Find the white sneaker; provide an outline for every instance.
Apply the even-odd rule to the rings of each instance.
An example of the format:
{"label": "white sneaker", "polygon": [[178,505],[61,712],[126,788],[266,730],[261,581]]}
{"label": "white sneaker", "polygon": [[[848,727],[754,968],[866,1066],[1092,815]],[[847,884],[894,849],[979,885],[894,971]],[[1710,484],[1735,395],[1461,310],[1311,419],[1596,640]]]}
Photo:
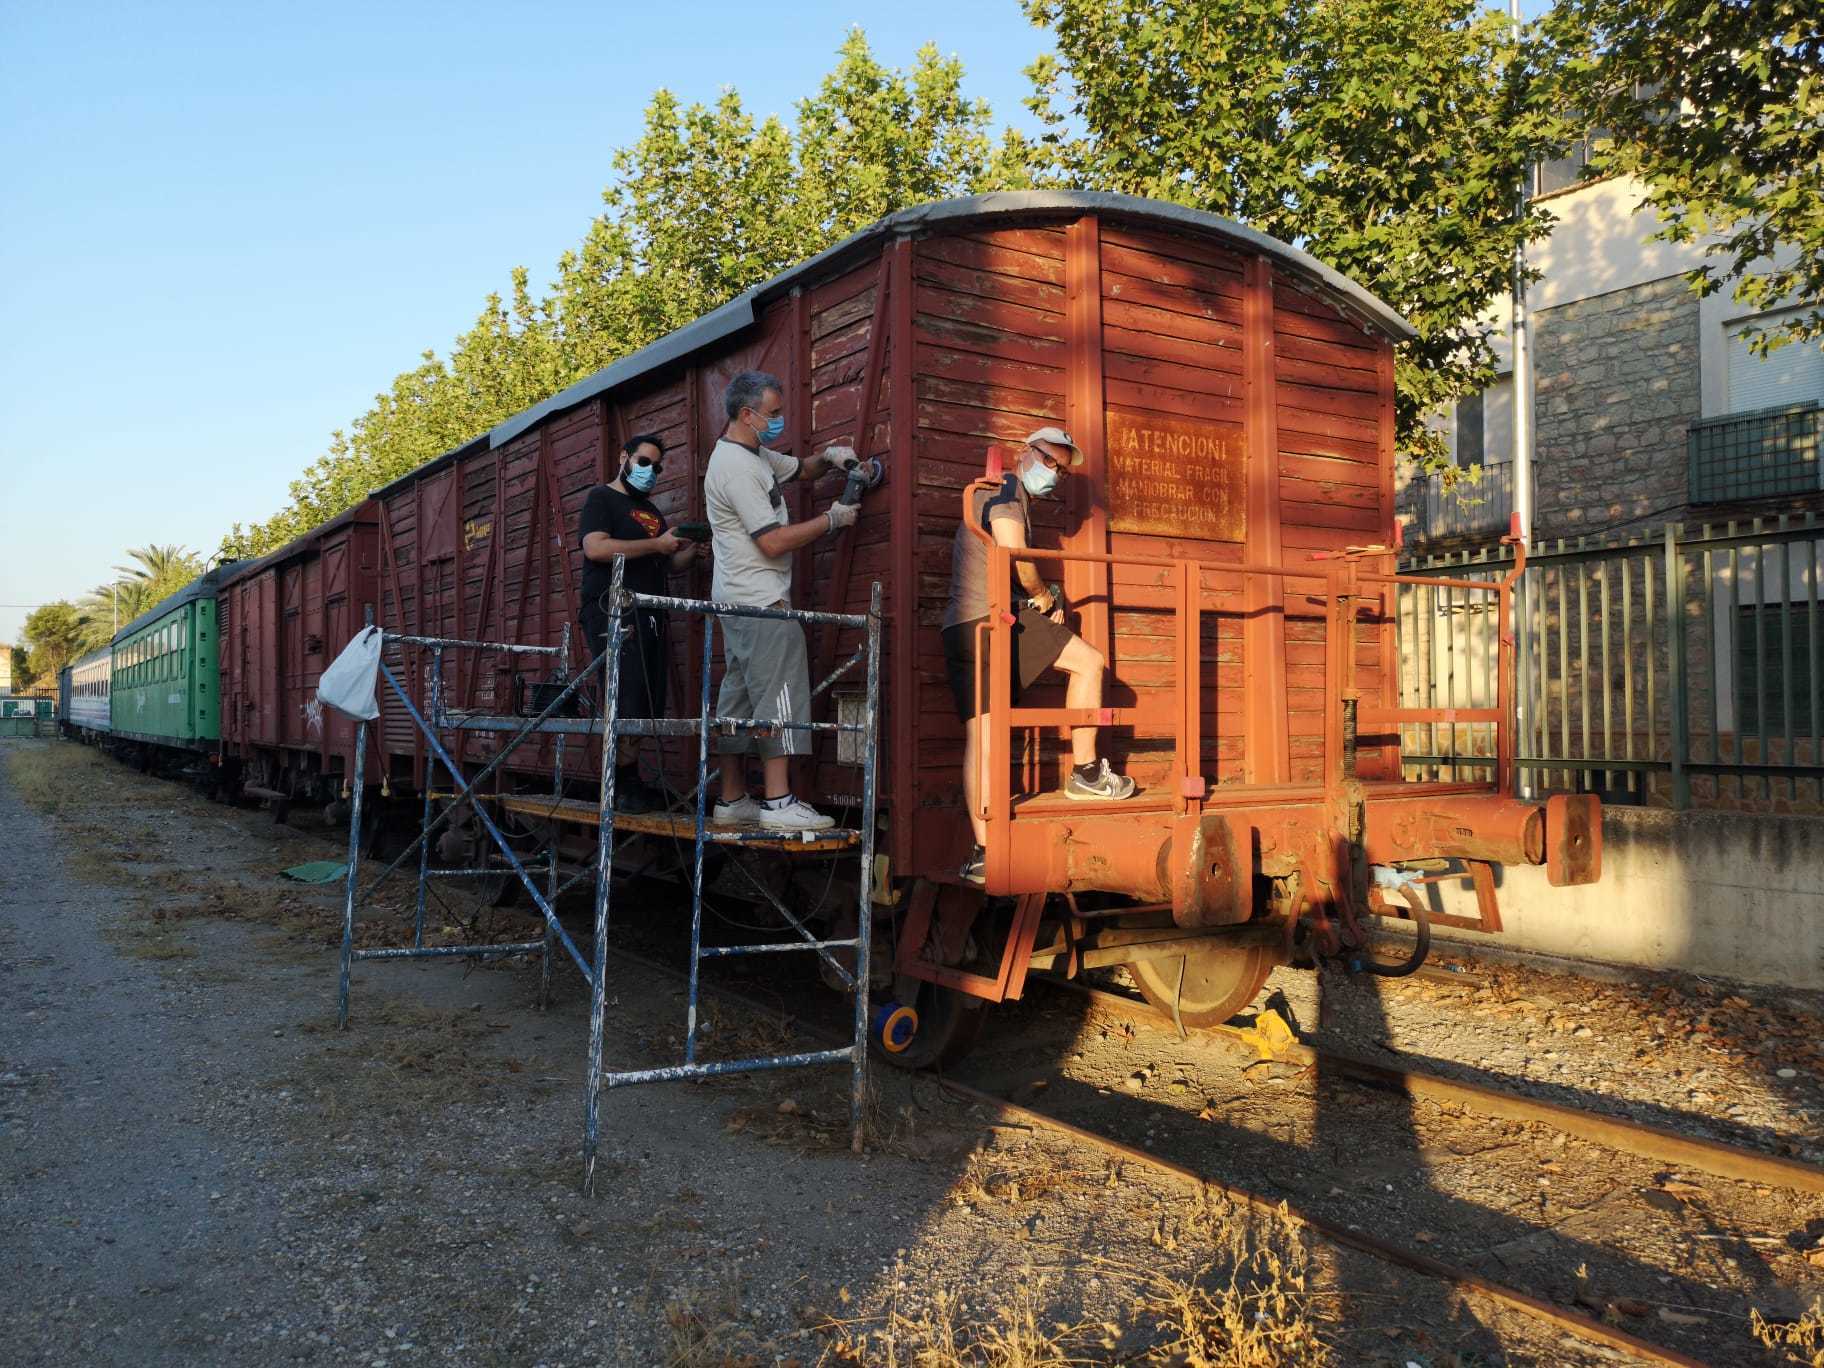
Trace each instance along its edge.
{"label": "white sneaker", "polygon": [[760,804],[750,795],[744,795],[733,803],[718,801],[714,804],[710,823],[719,826],[751,826],[759,822],[761,813]]}
{"label": "white sneaker", "polygon": [[760,826],[767,829],[799,832],[831,829],[836,824],[833,817],[820,813],[802,801],[795,798],[779,807],[759,805],[758,820]]}

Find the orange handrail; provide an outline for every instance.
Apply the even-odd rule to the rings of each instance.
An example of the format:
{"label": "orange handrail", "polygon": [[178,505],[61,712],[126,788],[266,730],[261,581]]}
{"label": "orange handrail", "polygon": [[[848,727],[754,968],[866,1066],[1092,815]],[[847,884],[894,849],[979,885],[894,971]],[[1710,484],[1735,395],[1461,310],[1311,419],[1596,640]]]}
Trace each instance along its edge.
{"label": "orange handrail", "polygon": [[[979,728],[977,790],[989,836],[987,855],[991,885],[1004,879],[1009,853],[1005,830],[1012,819],[1011,777],[1005,756],[995,764],[990,757],[1011,752],[1012,565],[1019,560],[1152,567],[1176,571],[1174,622],[1179,664],[1174,684],[1174,812],[1200,809],[1206,794],[1201,774],[1200,583],[1205,572],[1327,581],[1321,597],[1328,601],[1326,692],[1331,694],[1325,728],[1325,787],[1341,777],[1343,703],[1354,696],[1353,667],[1343,664],[1360,600],[1359,587],[1363,584],[1425,587],[1495,594],[1497,601],[1497,702],[1494,711],[1497,792],[1511,788],[1513,769],[1511,701],[1512,649],[1511,591],[1525,569],[1525,545],[1516,528],[1502,541],[1515,547],[1514,564],[1500,580],[1467,580],[1367,571],[1358,564],[1362,551],[1312,557],[1338,563],[1324,568],[1228,561],[1194,554],[1163,557],[1000,545],[973,517],[972,494],[1000,488],[996,480],[977,478],[962,489],[963,526],[983,541],[988,552],[989,617],[976,625],[975,702]],[[1066,724],[1076,713],[1068,709],[1021,709],[1030,725]],[[984,644],[989,650],[987,696],[984,700],[979,661]],[[1436,709],[1399,709],[1400,720],[1422,721]],[[1104,725],[1112,725],[1114,709],[1103,709]]]}

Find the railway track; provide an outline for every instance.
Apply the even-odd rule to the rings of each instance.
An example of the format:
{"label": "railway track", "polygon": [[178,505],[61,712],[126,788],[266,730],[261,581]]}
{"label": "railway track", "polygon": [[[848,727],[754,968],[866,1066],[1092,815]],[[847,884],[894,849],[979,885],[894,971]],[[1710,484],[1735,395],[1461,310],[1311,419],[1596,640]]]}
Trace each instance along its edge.
{"label": "railway track", "polygon": [[[1313,1213],[1286,1201],[1239,1185],[1204,1168],[1174,1160],[1044,1110],[947,1077],[941,1086],[952,1096],[991,1111],[996,1117],[1071,1138],[1127,1163],[1137,1164],[1203,1193],[1214,1194],[1253,1211],[1279,1213],[1330,1245],[1363,1253],[1388,1264],[1438,1280],[1595,1345],[1626,1353],[1650,1363],[1702,1368],[1710,1361],[1650,1340],[1578,1310],[1441,1259],[1419,1249]],[[705,992],[769,1019],[790,1021],[808,1034],[841,1043],[834,1032],[736,989],[705,985]],[[1525,1119],[1569,1124],[1586,1115],[1546,1103],[1531,1111],[1533,1100],[1491,1089],[1476,1089],[1481,1101],[1526,1110]],[[1745,1150],[1736,1152],[1741,1163],[1769,1161],[1781,1168],[1787,1186],[1802,1181],[1804,1191],[1818,1191],[1824,1176],[1816,1168]],[[1656,1146],[1672,1138],[1701,1148],[1711,1163],[1732,1162],[1725,1153],[1734,1147],[1676,1136],[1652,1127],[1642,1127]],[[610,954],[623,962],[680,982],[686,977],[671,966],[633,952],[611,947]],[[1406,1086],[1426,1086],[1435,1074],[1412,1084],[1413,1074],[1395,1069],[1379,1070]],[[1138,1004],[1109,993],[1126,1013]],[[1467,1086],[1441,1079],[1436,1081],[1453,1088]],[[1625,1129],[1638,1123],[1618,1123]]]}
{"label": "railway track", "polygon": [[[1824,1193],[1824,1168],[1758,1150],[1694,1136],[1611,1114],[1587,1111],[1512,1091],[1454,1079],[1395,1062],[1375,1062],[1290,1041],[1267,1043],[1260,1033],[1218,1027],[1211,1035],[1270,1051],[1273,1058],[1312,1067],[1366,1086],[1399,1090],[1411,1098],[1461,1106],[1497,1119],[1537,1123],[1622,1153],[1732,1179],[1812,1193]],[[1172,1022],[1145,1002],[1075,982],[1035,974],[1034,981],[1087,997],[1095,1007],[1119,1018],[1170,1031]]]}

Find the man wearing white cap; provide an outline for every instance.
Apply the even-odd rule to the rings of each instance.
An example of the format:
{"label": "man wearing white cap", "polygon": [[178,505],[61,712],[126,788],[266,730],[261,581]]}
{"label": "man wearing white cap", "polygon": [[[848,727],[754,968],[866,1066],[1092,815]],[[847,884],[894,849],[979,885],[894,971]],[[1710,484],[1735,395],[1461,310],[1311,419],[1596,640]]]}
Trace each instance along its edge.
{"label": "man wearing white cap", "polygon": [[[976,713],[977,681],[985,702],[988,688],[987,660],[976,657],[977,626],[989,615],[988,550],[968,526],[959,526],[953,545],[951,593],[942,623],[947,673],[957,711],[965,729],[963,788],[976,843],[959,876],[966,882],[983,883],[985,822],[981,816],[978,781],[980,720]],[[1073,709],[1100,708],[1106,661],[1100,652],[1065,627],[1065,607],[1056,588],[1045,583],[1035,561],[1015,560],[1016,603],[1024,590],[1013,634],[1012,680],[1014,700],[1050,667],[1067,674],[1066,706]],[[1056,427],[1043,427],[1029,436],[1015,469],[1004,476],[998,490],[976,490],[970,514],[998,545],[1017,550],[1031,545],[1030,499],[1053,496],[1066,471],[1083,463],[1082,453],[1066,432]],[[1124,799],[1134,794],[1134,780],[1115,773],[1096,753],[1096,727],[1072,728],[1073,768],[1064,788],[1067,798],[1086,801]]]}

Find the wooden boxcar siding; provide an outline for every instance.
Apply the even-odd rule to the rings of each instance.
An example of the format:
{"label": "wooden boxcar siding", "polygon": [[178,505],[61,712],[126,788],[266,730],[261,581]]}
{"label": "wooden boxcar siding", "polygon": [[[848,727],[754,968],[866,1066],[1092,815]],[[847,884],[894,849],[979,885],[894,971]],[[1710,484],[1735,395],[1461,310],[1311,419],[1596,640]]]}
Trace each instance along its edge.
{"label": "wooden boxcar siding", "polygon": [[[1275,275],[1267,261],[1193,235],[1084,217],[1065,225],[994,226],[884,243],[877,255],[765,304],[753,329],[612,393],[550,417],[495,449],[469,453],[384,498],[382,620],[395,630],[553,643],[578,610],[582,562],[575,535],[583,499],[631,433],[659,432],[668,452],[656,499],[674,521],[702,515],[702,469],[724,422],[720,394],[737,370],[770,369],[786,384],[787,450],[801,455],[843,439],[887,460],[888,484],[867,497],[856,529],[798,552],[794,579],[798,607],[860,611],[878,578],[887,606],[880,783],[892,810],[888,846],[897,874],[945,873],[962,839],[959,731],[945,681],[939,628],[963,486],[982,473],[996,447],[1011,459],[1032,428],[1063,423],[1082,441],[1089,460],[1065,499],[1034,504],[1039,542],[1077,549],[1279,563],[1381,538],[1391,523],[1391,349]],[[1287,587],[1206,573],[1202,601],[1202,770],[1219,784],[1316,778],[1324,647],[1317,576]],[[1108,411],[1196,422],[1227,436],[1246,462],[1246,540],[1216,541],[1108,530],[1103,455],[1105,415]],[[1169,579],[1156,569],[1073,566],[1064,575],[1085,636],[1109,645],[1115,679],[1109,703],[1158,707],[1162,721],[1107,738],[1107,750],[1145,784],[1164,778],[1171,758],[1172,728],[1162,720],[1176,674]],[[454,700],[469,706],[509,706],[512,667],[506,660],[451,658]],[[694,713],[702,639],[673,625],[673,712]],[[1385,632],[1371,621],[1358,634],[1358,683],[1370,694],[1385,688]],[[1017,761],[1048,787],[1063,780],[1065,739],[1039,737]],[[858,772],[834,766],[820,743],[811,796],[830,804],[854,795]],[[386,737],[397,777],[422,758],[410,728],[389,711]],[[835,480],[788,490],[794,516],[810,516],[838,492]],[[550,751],[526,749],[512,765],[523,783],[547,780]],[[811,632],[814,677],[853,643]],[[691,746],[670,742],[666,766],[680,777],[694,765]],[[708,567],[673,583],[680,592],[708,594]],[[479,736],[464,740],[464,759],[485,757],[493,743]],[[1060,701],[1062,684],[1048,684],[1036,701]],[[569,747],[567,769],[594,769]]]}
{"label": "wooden boxcar siding", "polygon": [[[1393,380],[1391,348],[1341,318],[1330,306],[1281,280],[1272,291],[1276,442],[1284,562],[1296,565],[1316,553],[1387,541],[1393,524]],[[1305,782],[1319,778],[1322,757],[1325,651],[1325,625],[1294,592],[1287,603],[1285,668],[1292,779]],[[1355,681],[1364,698],[1395,702],[1391,618],[1376,611],[1364,614],[1356,633]],[[1364,745],[1357,758],[1364,778],[1398,778],[1394,749]],[[1393,569],[1391,557],[1369,563],[1382,570]]]}
{"label": "wooden boxcar siding", "polygon": [[[801,452],[855,434],[878,270],[870,265],[773,307],[752,337],[607,398],[556,415],[495,449],[475,452],[385,495],[382,502],[382,622],[396,632],[555,644],[580,614],[582,563],[577,530],[586,493],[616,468],[620,446],[636,433],[656,433],[665,444],[667,464],[653,498],[673,523],[703,517],[702,475],[711,448],[724,425],[720,395],[741,369],[773,369],[787,385],[793,428],[782,449]],[[841,551],[827,542],[799,555],[795,597],[806,608],[865,604],[868,579],[887,574],[890,519],[884,506],[872,499],[855,538],[850,592],[839,592],[834,577]],[[456,651],[445,658],[452,703],[467,707],[512,707],[512,673],[544,678],[545,663],[522,659],[517,665],[500,653]],[[700,678],[701,640],[682,619],[674,624],[670,680],[676,712],[694,712]],[[421,774],[422,752],[408,720],[396,707],[387,711],[385,733],[391,773],[402,782]],[[509,766],[515,782],[537,784],[550,778],[551,745],[524,745]],[[664,746],[666,768],[680,779],[694,769],[694,748],[673,740]],[[788,498],[805,517],[839,489],[832,479],[814,492],[794,487]],[[599,749],[566,746],[566,773],[593,774]],[[388,660],[408,676],[429,666],[423,652],[394,645]],[[708,561],[671,585],[679,594],[708,596]],[[470,762],[493,754],[492,737],[460,736],[460,758]],[[572,669],[586,660],[580,634],[573,633]],[[875,432],[876,444],[891,440],[884,414]],[[447,492],[461,488],[460,522]]]}
{"label": "wooden boxcar siding", "polygon": [[299,540],[271,560],[229,578],[219,594],[224,751],[250,765],[266,760],[292,764],[313,756],[316,772],[347,774],[352,768],[354,723],[316,704],[316,687],[322,673],[363,625],[368,609],[377,610],[379,542],[376,508],[370,503]]}
{"label": "wooden boxcar siding", "polygon": [[232,751],[242,753],[253,747],[278,748],[282,737],[279,679],[280,621],[277,571],[270,569],[226,585],[220,602],[224,602],[223,619],[224,733]]}
{"label": "wooden boxcar siding", "polygon": [[[948,593],[949,548],[963,484],[980,473],[989,446],[1006,442],[1010,459],[1027,431],[1050,421],[1068,424],[1089,458],[1065,501],[1034,504],[1040,540],[1091,551],[1293,565],[1320,551],[1380,541],[1391,521],[1391,349],[1273,274],[1268,264],[1194,237],[1084,219],[1063,228],[1002,230],[919,241],[915,258],[919,612],[916,672],[918,866],[941,872],[958,842],[960,732],[951,714],[937,626]],[[1203,578],[1201,768],[1216,784],[1315,780],[1321,759],[1325,636],[1315,579],[1282,587],[1213,573]],[[1226,541],[1108,530],[1106,416],[1113,410],[1135,421],[1189,419],[1246,454],[1248,502],[1245,540]],[[1110,654],[1112,705],[1168,708],[1177,674],[1169,573],[1154,568],[1073,566],[1064,575],[1081,631]],[[1145,786],[1162,782],[1169,772],[1174,729],[1163,721],[1105,737],[1104,750]],[[1068,751],[1061,735],[1029,738],[1013,762],[1045,788],[1064,782]],[[1359,627],[1355,680],[1367,698],[1386,696],[1385,631],[1372,619]],[[1036,689],[1036,703],[1061,703],[1062,681]],[[1365,750],[1364,773],[1381,773],[1384,756]]]}

